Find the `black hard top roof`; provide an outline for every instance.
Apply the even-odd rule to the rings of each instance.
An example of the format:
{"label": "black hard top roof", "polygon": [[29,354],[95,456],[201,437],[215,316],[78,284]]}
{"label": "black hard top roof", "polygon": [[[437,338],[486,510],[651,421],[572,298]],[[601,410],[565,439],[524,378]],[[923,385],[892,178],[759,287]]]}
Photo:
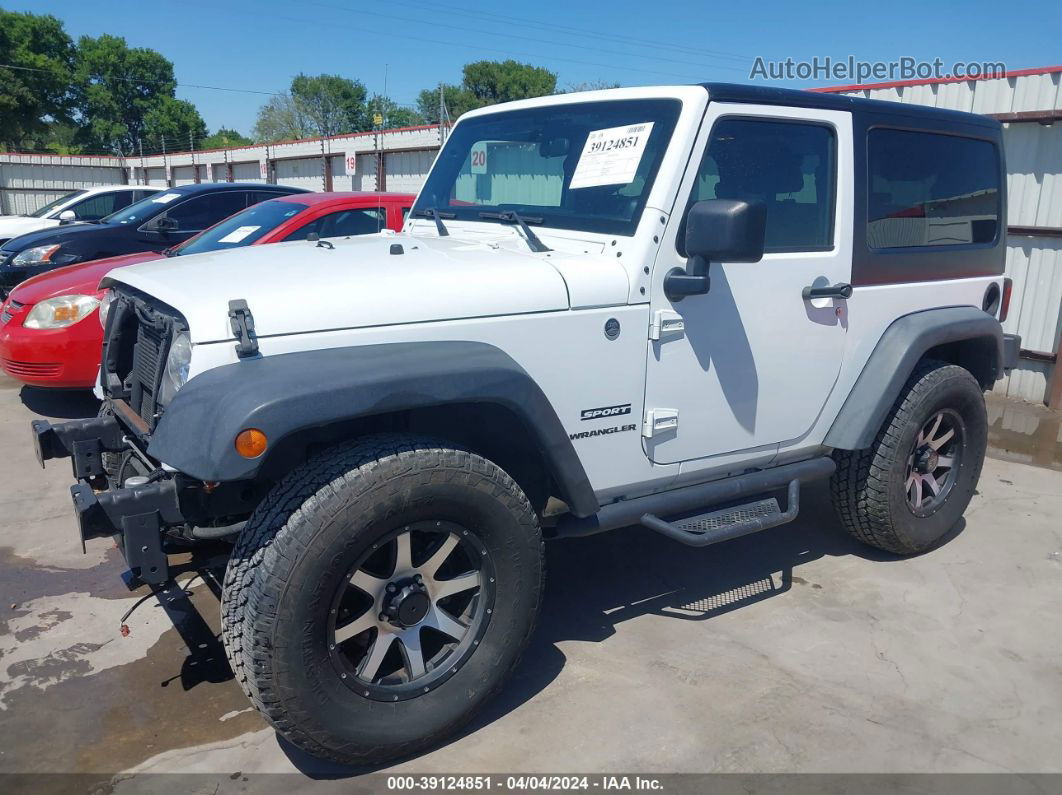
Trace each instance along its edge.
{"label": "black hard top roof", "polygon": [[775,105],[845,111],[860,114],[914,118],[941,123],[971,125],[999,130],[1000,123],[988,116],[927,106],[869,99],[834,93],[823,93],[755,85],[708,82],[699,84],[708,91],[710,101]]}

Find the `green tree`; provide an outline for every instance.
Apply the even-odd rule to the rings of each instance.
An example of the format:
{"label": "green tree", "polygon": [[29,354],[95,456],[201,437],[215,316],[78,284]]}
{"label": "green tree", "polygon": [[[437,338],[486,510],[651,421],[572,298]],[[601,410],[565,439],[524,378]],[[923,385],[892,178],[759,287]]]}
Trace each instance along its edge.
{"label": "green tree", "polygon": [[309,137],[314,132],[310,120],[303,111],[300,104],[296,102],[290,94],[285,93],[273,97],[259,109],[256,122],[252,132],[256,142],[265,143],[274,141],[298,139]]}
{"label": "green tree", "polygon": [[202,149],[216,149],[252,145],[253,140],[229,128],[221,127],[213,133],[202,140],[198,146]]}
{"label": "green tree", "polygon": [[[445,103],[450,119],[455,119],[465,112],[481,105],[474,96],[459,85],[443,84],[443,94]],[[417,101],[418,111],[428,124],[437,124],[439,120],[439,88],[435,87],[422,90],[418,96]]]}
{"label": "green tree", "polygon": [[185,151],[195,146],[198,141],[206,136],[206,125],[195,106],[188,102],[170,97],[161,97],[144,117],[145,141],[150,141],[154,144],[164,144],[167,151]]}
{"label": "green tree", "polygon": [[367,104],[367,116],[371,125],[375,113],[380,113],[384,118],[384,126],[390,128],[406,127],[420,125],[425,123],[424,117],[416,110],[406,107],[400,106],[389,98],[379,95],[374,95]]}
{"label": "green tree", "polygon": [[79,39],[75,64],[75,89],[77,110],[82,127],[81,143],[110,150],[117,148],[127,153],[135,152],[139,140],[143,138],[146,148],[148,137],[145,123],[148,115],[157,110],[156,119],[168,118],[178,112],[161,108],[165,100],[174,98],[176,84],[172,63],[159,53],[148,48],[130,48],[123,38],[106,34],[96,38],[85,36]]}
{"label": "green tree", "polygon": [[55,16],[0,10],[0,63],[19,68],[0,68],[0,143],[17,148],[33,137],[47,137],[48,126],[53,122],[68,120],[71,100],[69,89],[74,58],[74,47],[61,22]]}
{"label": "green tree", "polygon": [[293,100],[312,125],[317,135],[328,136],[370,129],[371,122],[366,110],[366,88],[361,82],[336,75],[323,74],[315,76],[300,74],[291,81],[290,93]]}
{"label": "green tree", "polygon": [[557,75],[543,68],[517,62],[511,59],[502,62],[480,61],[466,64],[463,70],[463,87],[485,105],[553,94],[556,90]]}
{"label": "green tree", "polygon": [[[460,85],[443,84],[443,93],[447,110],[452,120],[469,110],[498,103],[553,94],[556,90],[556,74],[546,69],[528,64],[523,64],[510,59],[505,61],[479,61],[466,64],[463,68],[463,79]],[[439,119],[439,98],[438,87],[423,90],[417,98],[418,109],[429,123],[437,123]]]}

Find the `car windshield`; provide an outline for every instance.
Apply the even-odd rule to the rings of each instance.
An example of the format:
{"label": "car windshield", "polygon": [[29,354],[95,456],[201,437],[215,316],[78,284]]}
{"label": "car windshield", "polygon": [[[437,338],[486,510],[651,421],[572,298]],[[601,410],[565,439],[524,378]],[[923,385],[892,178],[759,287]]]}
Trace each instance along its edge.
{"label": "car windshield", "polygon": [[47,217],[53,210],[75,198],[86,193],[84,190],[78,190],[66,194],[50,202],[33,212],[29,213],[27,217],[42,218]]}
{"label": "car windshield", "polygon": [[415,217],[437,209],[441,218],[480,221],[489,213],[516,211],[527,223],[606,234],[633,234],[682,107],[678,100],[642,99],[591,102],[495,113],[461,121],[454,129],[424,185],[413,211]]}
{"label": "car windshield", "polygon": [[171,191],[160,191],[133,204],[123,208],[103,218],[99,223],[108,224],[139,224],[151,218],[165,210],[169,203],[181,197],[183,194]]}
{"label": "car windshield", "polygon": [[201,233],[173,250],[171,255],[185,255],[238,247],[252,244],[286,221],[307,209],[309,205],[302,203],[274,199],[259,203],[233,215]]}

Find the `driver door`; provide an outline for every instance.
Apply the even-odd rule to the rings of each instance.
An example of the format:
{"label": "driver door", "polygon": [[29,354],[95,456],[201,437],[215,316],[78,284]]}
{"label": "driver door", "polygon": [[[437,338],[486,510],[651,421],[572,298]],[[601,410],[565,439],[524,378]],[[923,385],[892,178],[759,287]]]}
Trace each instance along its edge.
{"label": "driver door", "polygon": [[[712,103],[654,266],[648,360],[643,441],[646,455],[655,463],[670,464],[757,450],[768,461],[782,445],[797,441],[810,431],[832,390],[839,373],[847,325],[847,302],[844,298],[803,299],[803,287],[847,284],[851,273],[851,213],[837,210],[852,207],[852,135],[850,114],[823,110]],[[715,198],[757,200],[767,204],[765,255],[756,263],[710,262],[710,291],[671,302],[664,293],[663,280],[669,269],[687,267],[684,250],[685,212],[692,202]]]}

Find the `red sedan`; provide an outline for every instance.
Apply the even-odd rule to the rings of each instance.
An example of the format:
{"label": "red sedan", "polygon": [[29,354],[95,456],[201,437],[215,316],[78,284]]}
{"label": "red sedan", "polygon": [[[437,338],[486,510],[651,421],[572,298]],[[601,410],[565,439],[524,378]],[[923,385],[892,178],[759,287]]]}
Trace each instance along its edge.
{"label": "red sedan", "polygon": [[323,238],[375,233],[385,228],[399,231],[415,196],[408,194],[351,192],[347,193],[302,193],[264,201],[230,217],[176,247],[162,252],[144,252],[92,261],[40,274],[17,285],[0,308],[0,366],[7,375],[32,386],[64,388],[91,388],[96,384],[103,334],[97,311],[102,294],[97,285],[110,270],[151,260],[261,244],[305,239],[312,232]]}

